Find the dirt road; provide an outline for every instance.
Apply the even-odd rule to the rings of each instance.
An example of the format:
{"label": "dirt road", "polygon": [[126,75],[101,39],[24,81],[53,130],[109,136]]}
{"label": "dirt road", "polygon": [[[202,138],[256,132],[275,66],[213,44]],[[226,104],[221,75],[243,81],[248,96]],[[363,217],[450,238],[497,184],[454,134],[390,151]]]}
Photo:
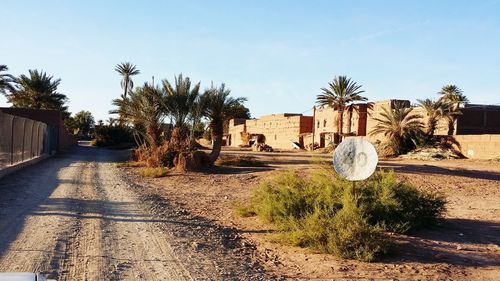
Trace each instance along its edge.
{"label": "dirt road", "polygon": [[[179,246],[178,241],[169,232],[167,222],[152,214],[138,193],[126,181],[112,162],[125,153],[85,147],[79,147],[72,153],[55,157],[0,180],[0,271],[20,271],[43,272],[49,277],[59,280],[165,280],[220,279],[221,271],[206,257],[196,253],[196,247],[190,252]],[[184,236],[184,244],[189,243]]]}

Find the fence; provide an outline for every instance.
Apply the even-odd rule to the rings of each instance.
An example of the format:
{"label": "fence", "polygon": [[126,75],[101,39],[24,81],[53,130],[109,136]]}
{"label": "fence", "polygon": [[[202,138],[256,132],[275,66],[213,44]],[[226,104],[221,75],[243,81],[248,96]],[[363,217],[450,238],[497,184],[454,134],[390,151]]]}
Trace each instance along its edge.
{"label": "fence", "polygon": [[35,158],[44,154],[50,153],[56,149],[55,146],[57,143],[57,129],[42,122],[0,112],[0,169],[12,165]]}

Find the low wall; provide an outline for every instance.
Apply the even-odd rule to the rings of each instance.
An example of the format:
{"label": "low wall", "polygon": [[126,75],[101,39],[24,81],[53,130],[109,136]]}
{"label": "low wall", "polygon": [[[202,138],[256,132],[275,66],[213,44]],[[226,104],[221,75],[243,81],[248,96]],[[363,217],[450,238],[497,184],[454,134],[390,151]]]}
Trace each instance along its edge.
{"label": "low wall", "polygon": [[6,176],[22,169],[28,166],[34,165],[35,164],[52,156],[47,154],[20,163],[0,169],[0,179]]}
{"label": "low wall", "polygon": [[461,149],[462,154],[468,158],[475,159],[489,159],[500,158],[500,134],[485,134],[483,135],[455,135],[454,138],[460,143]]}

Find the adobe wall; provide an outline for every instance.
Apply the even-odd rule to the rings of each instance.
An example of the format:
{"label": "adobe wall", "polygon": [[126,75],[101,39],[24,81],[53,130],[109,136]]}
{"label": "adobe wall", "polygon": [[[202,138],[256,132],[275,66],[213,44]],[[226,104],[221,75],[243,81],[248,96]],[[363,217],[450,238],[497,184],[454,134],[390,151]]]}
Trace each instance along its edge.
{"label": "adobe wall", "polygon": [[235,147],[244,144],[241,138],[242,133],[247,133],[251,135],[261,134],[265,136],[265,143],[275,148],[288,149],[293,149],[293,142],[298,142],[299,144],[301,139],[300,135],[303,134],[310,133],[312,129],[312,124],[313,118],[310,116],[305,116],[298,114],[282,113],[284,114],[275,114],[263,116],[258,119],[246,119],[244,124],[238,124],[237,120],[230,120],[229,127],[229,132],[231,139],[230,145]]}
{"label": "adobe wall", "polygon": [[407,100],[397,100],[393,99],[389,100],[378,101],[373,103],[371,108],[368,109],[368,117],[366,123],[366,135],[368,140],[372,142],[379,140],[381,141],[386,138],[381,134],[374,135],[370,135],[370,133],[375,127],[378,123],[375,118],[383,119],[381,114],[384,113],[384,108],[391,110],[395,107],[396,104],[400,103],[404,106],[409,107],[411,103]]}
{"label": "adobe wall", "polygon": [[[448,123],[447,119],[441,118],[440,118],[436,124],[436,128],[434,132],[434,135],[447,135],[448,133]],[[422,121],[424,125],[424,130],[426,130],[429,117],[428,116],[425,109],[422,107],[417,107],[413,108],[412,113],[413,114],[422,115]]]}
{"label": "adobe wall", "polygon": [[301,132],[301,127],[304,128],[301,124],[302,116],[293,114],[274,114],[261,117],[260,119],[246,120],[246,132],[250,134],[263,134],[265,137],[265,143],[275,148],[290,149],[294,148],[292,142],[299,142],[299,136]]}
{"label": "adobe wall", "polygon": [[64,124],[62,120],[62,115],[60,111],[54,110],[37,109],[21,108],[10,108],[2,107],[0,110],[5,113],[22,117],[46,123],[46,124],[54,126],[58,128],[59,142],[59,150],[65,150],[69,148],[78,144],[78,138],[68,133]]}
{"label": "adobe wall", "polygon": [[[337,132],[339,116],[339,112],[330,107],[320,107],[316,109],[314,119],[314,134],[315,142],[320,143],[321,136],[325,134],[325,145],[332,140],[332,134]],[[367,109],[366,104],[359,104],[350,113],[347,109],[343,114],[343,134],[351,134],[359,136],[363,136],[366,135]]]}
{"label": "adobe wall", "polygon": [[245,128],[245,124],[234,125],[234,122],[230,122],[234,120],[230,120],[229,128],[228,133],[230,137],[230,141],[229,146],[235,147],[239,147],[241,145],[245,145],[247,144],[243,142],[242,137],[241,137],[244,132],[246,132]]}
{"label": "adobe wall", "polygon": [[461,147],[461,151],[463,155],[469,158],[476,159],[496,159],[500,158],[500,135],[496,134],[487,134],[483,135],[457,135],[453,137],[460,143]]}

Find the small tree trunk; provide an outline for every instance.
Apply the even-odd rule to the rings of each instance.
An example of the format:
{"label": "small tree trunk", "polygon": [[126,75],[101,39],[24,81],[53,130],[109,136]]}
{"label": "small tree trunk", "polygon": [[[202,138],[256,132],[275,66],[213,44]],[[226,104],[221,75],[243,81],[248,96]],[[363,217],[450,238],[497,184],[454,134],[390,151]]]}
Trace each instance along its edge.
{"label": "small tree trunk", "polygon": [[220,154],[222,146],[223,132],[223,124],[222,120],[213,121],[214,123],[212,127],[212,133],[213,147],[211,152],[208,156],[209,160],[213,163],[217,160]]}
{"label": "small tree trunk", "polygon": [[338,128],[338,132],[340,140],[340,142],[342,141],[343,129],[343,109],[339,109],[339,113]]}
{"label": "small tree trunk", "polygon": [[434,134],[435,129],[436,125],[436,121],[431,119],[429,119],[428,124],[427,133],[429,136],[433,136]]}
{"label": "small tree trunk", "polygon": [[454,134],[455,118],[454,119],[453,117],[448,120],[448,133],[446,134],[451,135],[453,135]]}
{"label": "small tree trunk", "polygon": [[353,107],[349,107],[348,110],[348,114],[347,133],[350,134],[351,132],[352,123]]}

